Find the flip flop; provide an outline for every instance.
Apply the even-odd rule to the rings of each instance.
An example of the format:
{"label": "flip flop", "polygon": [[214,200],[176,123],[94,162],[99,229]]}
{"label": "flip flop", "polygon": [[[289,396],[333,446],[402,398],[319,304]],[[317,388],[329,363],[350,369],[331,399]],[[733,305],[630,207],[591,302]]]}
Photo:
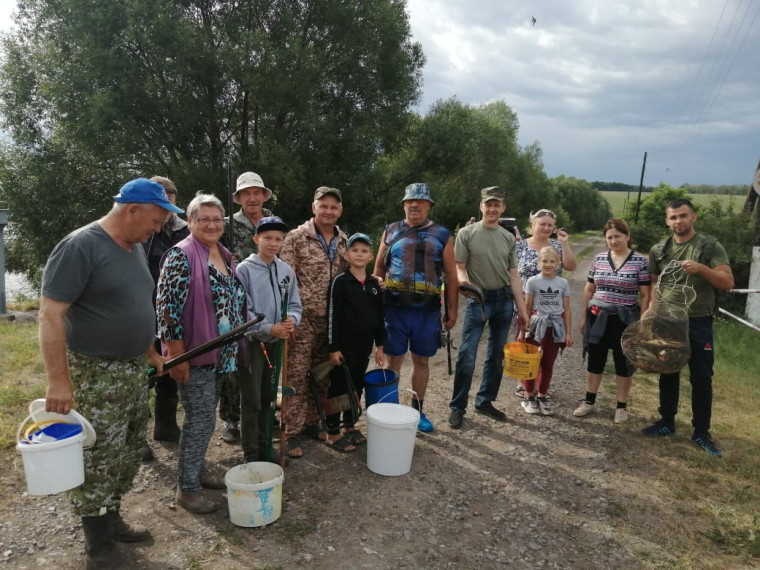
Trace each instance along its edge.
{"label": "flip flop", "polygon": [[[299,435],[292,436],[287,438],[285,444],[287,457],[291,459],[299,459],[303,457],[303,444],[304,438],[300,433]],[[294,449],[301,449],[302,453],[301,455],[293,455],[289,452],[296,450]]]}
{"label": "flip flop", "polygon": [[311,425],[304,428],[302,434],[318,441],[323,442],[326,440],[327,432],[320,430],[319,425]]}
{"label": "flip flop", "polygon": [[344,436],[332,443],[326,438],[324,442],[327,447],[341,453],[354,453],[357,449],[350,439]]}
{"label": "flip flop", "polygon": [[363,433],[357,429],[352,430],[344,432],[344,436],[350,440],[352,444],[357,445],[364,444],[367,440]]}

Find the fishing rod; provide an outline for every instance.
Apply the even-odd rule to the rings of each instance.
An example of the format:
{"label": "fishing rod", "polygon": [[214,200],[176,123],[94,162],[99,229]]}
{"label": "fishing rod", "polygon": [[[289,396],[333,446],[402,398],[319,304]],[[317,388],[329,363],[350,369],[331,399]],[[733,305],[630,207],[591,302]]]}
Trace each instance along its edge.
{"label": "fishing rod", "polygon": [[[248,328],[260,322],[265,316],[257,313],[255,318],[213,339],[175,357],[164,362],[163,367],[164,372],[176,366],[221,346],[237,340],[243,336]],[[149,367],[147,371],[148,376],[154,376],[157,371],[155,367]]]}

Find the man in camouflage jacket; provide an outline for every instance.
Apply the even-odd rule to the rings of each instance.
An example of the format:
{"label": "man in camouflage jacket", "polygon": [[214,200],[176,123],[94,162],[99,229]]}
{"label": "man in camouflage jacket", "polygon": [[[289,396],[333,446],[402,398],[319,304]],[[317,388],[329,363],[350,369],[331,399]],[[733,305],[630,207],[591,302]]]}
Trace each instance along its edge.
{"label": "man in camouflage jacket", "polygon": [[312,207],[314,217],[288,233],[280,253],[280,258],[292,267],[298,280],[299,291],[303,308],[302,320],[288,351],[287,376],[283,381],[295,390],[295,396],[289,397],[285,414],[286,434],[288,441],[288,454],[292,457],[302,457],[302,433],[317,434],[319,417],[307,385],[307,375],[313,366],[329,360],[327,332],[327,308],[328,292],[333,278],[346,268],[345,256],[347,237],[336,224],[342,212],[342,195],[338,189],[323,186],[316,190]]}

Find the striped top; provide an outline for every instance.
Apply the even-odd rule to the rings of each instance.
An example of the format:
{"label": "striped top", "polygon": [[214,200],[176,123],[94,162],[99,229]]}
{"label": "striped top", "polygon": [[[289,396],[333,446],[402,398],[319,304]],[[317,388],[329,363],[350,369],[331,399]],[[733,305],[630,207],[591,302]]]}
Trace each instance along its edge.
{"label": "striped top", "polygon": [[595,290],[592,299],[615,305],[632,306],[636,305],[638,301],[638,290],[640,286],[651,285],[651,278],[648,267],[648,260],[640,254],[632,250],[627,258],[619,267],[615,268],[609,251],[600,253],[595,256],[589,269],[588,282],[595,284]]}

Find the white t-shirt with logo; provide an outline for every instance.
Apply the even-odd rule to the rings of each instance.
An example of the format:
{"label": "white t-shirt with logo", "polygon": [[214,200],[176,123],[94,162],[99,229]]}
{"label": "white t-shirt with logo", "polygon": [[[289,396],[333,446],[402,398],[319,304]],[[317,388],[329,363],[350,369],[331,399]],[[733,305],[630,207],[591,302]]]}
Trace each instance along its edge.
{"label": "white t-shirt with logo", "polygon": [[539,274],[529,278],[525,285],[525,293],[533,296],[533,305],[532,309],[538,316],[560,315],[564,312],[563,305],[563,297],[570,297],[570,288],[569,283],[565,278],[559,277],[548,279]]}

